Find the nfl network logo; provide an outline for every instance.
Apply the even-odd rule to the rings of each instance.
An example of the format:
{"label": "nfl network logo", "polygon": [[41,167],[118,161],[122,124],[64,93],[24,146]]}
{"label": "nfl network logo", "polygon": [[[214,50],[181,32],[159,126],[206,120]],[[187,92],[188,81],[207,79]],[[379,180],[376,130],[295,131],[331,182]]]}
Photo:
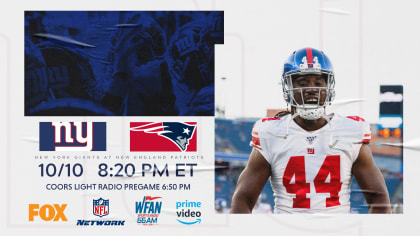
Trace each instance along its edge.
{"label": "nfl network logo", "polygon": [[145,152],[149,151],[158,152],[160,151],[165,152],[193,152],[197,151],[197,122],[130,122],[130,151],[134,151]]}
{"label": "nfl network logo", "polygon": [[102,217],[108,215],[109,213],[109,200],[110,199],[106,200],[102,198],[96,199],[98,200],[93,199],[93,214],[96,216]]}
{"label": "nfl network logo", "polygon": [[40,131],[39,135],[40,141],[40,151],[106,151],[106,122],[40,122]]}

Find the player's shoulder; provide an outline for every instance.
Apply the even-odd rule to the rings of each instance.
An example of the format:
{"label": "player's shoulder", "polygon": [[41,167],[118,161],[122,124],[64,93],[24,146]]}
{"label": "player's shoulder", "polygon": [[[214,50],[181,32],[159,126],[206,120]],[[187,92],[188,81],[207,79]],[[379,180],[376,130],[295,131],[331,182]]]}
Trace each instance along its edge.
{"label": "player's shoulder", "polygon": [[365,143],[369,143],[371,135],[370,126],[370,124],[363,118],[359,116],[355,115],[349,116],[345,116],[338,114],[334,114],[333,121],[335,125],[334,126],[335,134],[339,136],[347,136],[345,137],[351,136],[355,138],[360,141],[362,141]]}
{"label": "player's shoulder", "polygon": [[362,117],[355,115],[346,116],[338,114],[333,114],[333,118],[336,122],[338,125],[350,128],[358,127],[368,125],[370,124]]}
{"label": "player's shoulder", "polygon": [[[275,137],[277,133],[284,133],[286,129],[285,123],[288,118],[289,114],[285,114],[282,116],[276,116],[272,117],[262,118],[256,121],[252,129],[252,140],[249,145],[256,148],[262,152],[264,157],[266,156],[265,151],[268,150],[263,148],[262,144]],[[265,142],[260,141],[265,139]]]}
{"label": "player's shoulder", "polygon": [[274,130],[283,129],[284,125],[285,125],[286,121],[290,115],[288,114],[285,115],[280,117],[281,116],[278,116],[262,118],[256,121],[253,128],[255,130],[261,131],[262,132],[270,130]]}

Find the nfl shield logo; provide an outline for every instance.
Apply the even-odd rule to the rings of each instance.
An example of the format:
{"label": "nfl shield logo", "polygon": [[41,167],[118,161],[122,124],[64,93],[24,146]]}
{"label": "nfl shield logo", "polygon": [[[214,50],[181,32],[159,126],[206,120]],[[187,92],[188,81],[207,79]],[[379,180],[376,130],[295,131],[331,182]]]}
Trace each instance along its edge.
{"label": "nfl shield logo", "polygon": [[94,198],[93,203],[93,214],[97,216],[101,217],[105,216],[109,214],[109,200],[106,200],[102,198],[100,198],[96,200]]}
{"label": "nfl shield logo", "polygon": [[311,136],[306,138],[309,144],[311,145],[315,139],[317,137],[315,136]]}

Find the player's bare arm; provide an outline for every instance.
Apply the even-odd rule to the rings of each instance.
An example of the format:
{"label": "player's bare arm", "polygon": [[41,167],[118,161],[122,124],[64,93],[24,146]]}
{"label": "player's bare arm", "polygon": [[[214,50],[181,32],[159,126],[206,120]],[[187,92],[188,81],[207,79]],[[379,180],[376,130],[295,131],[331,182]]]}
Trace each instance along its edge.
{"label": "player's bare arm", "polygon": [[250,155],[250,157],[247,166],[241,174],[238,181],[235,192],[232,199],[231,213],[251,213],[254,206],[257,201],[258,197],[261,192],[271,173],[270,166],[268,163],[260,153],[259,151],[254,148]]}
{"label": "player's bare arm", "polygon": [[391,213],[389,194],[388,193],[383,176],[378,168],[375,164],[373,158],[370,148],[364,143],[361,148],[357,159],[353,165],[352,172],[356,179],[365,197],[367,203],[369,207],[369,213]]}

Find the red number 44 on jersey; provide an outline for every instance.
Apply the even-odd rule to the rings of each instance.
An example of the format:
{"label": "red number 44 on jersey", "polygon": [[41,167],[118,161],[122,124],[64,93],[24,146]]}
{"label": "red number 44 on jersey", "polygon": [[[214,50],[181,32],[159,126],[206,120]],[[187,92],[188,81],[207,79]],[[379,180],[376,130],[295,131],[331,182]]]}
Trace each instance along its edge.
{"label": "red number 44 on jersey", "polygon": [[[304,156],[294,156],[290,158],[285,169],[283,177],[283,183],[288,193],[295,194],[296,196],[293,200],[293,208],[310,208],[310,198],[306,198],[306,194],[310,192],[310,183],[306,183],[305,161]],[[330,207],[340,205],[339,198],[339,194],[342,184],[340,181],[340,156],[336,155],[326,156],[326,157],[313,182],[316,193],[330,193],[330,197],[326,199],[326,207]],[[331,179],[327,182],[328,175]],[[294,184],[292,181],[294,176]]]}

